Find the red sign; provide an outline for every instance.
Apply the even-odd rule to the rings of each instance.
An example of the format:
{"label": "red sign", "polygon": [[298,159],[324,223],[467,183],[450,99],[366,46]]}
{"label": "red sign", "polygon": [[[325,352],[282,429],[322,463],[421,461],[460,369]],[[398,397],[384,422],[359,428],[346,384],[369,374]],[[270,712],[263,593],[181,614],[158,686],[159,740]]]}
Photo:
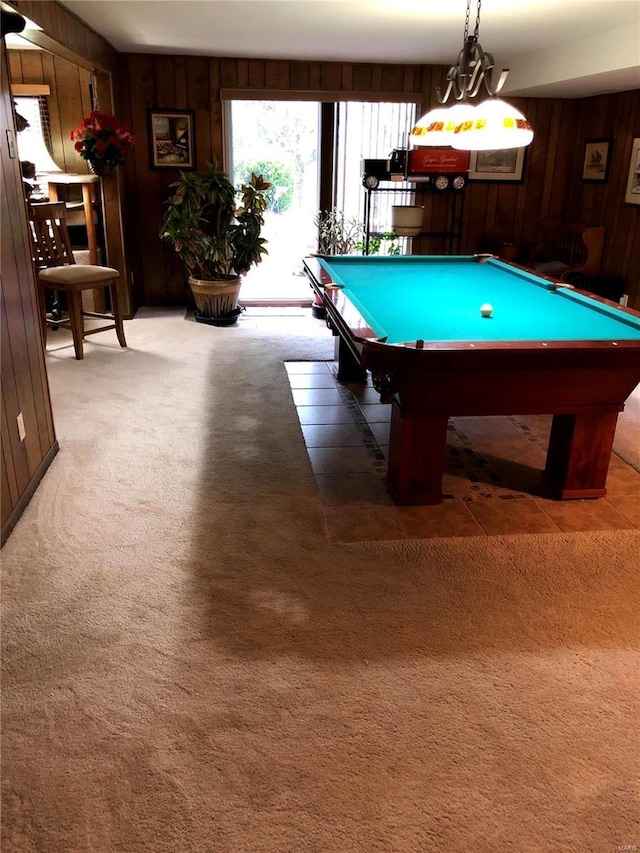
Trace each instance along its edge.
{"label": "red sign", "polygon": [[440,173],[459,173],[469,171],[470,152],[451,149],[440,149],[423,147],[411,150],[409,154],[409,174]]}

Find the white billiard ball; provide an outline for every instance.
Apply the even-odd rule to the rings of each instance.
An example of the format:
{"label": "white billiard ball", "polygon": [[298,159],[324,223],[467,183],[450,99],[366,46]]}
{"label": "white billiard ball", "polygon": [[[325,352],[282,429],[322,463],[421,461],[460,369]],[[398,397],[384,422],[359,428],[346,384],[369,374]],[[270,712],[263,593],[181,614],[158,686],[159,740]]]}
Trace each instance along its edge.
{"label": "white billiard ball", "polygon": [[493,307],[490,303],[486,303],[481,305],[480,310],[481,316],[486,318],[490,318],[493,313]]}

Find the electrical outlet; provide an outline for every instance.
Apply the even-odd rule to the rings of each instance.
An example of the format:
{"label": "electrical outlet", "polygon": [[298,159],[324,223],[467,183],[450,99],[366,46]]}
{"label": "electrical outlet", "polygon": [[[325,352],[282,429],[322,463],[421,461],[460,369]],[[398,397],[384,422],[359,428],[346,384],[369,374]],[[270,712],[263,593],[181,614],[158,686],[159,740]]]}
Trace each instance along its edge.
{"label": "electrical outlet", "polygon": [[17,417],[17,424],[20,441],[24,441],[26,434],[23,415],[21,411]]}

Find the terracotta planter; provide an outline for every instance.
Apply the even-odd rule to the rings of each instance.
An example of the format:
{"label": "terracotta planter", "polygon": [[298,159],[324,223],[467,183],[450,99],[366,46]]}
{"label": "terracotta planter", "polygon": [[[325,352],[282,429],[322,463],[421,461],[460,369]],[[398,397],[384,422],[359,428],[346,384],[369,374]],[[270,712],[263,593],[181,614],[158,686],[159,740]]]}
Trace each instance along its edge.
{"label": "terracotta planter", "polygon": [[236,320],[239,313],[238,306],[238,299],[242,280],[240,276],[230,276],[225,279],[215,280],[202,280],[189,277],[189,284],[193,294],[197,309],[196,319],[219,319],[225,321]]}

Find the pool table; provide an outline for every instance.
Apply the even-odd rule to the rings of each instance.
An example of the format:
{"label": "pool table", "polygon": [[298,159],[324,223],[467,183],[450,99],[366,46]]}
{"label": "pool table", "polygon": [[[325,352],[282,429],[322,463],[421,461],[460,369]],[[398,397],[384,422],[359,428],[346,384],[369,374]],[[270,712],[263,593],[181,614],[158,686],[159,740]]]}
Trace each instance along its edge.
{"label": "pool table", "polygon": [[365,382],[369,369],[375,388],[392,407],[387,483],[390,495],[398,504],[429,504],[441,502],[448,418],[455,416],[553,414],[544,474],[551,496],[561,499],[603,497],[618,415],[640,379],[640,313],[487,255],[463,256],[315,256],[304,259],[304,269],[315,292],[324,299],[328,325],[339,338],[339,380]]}

